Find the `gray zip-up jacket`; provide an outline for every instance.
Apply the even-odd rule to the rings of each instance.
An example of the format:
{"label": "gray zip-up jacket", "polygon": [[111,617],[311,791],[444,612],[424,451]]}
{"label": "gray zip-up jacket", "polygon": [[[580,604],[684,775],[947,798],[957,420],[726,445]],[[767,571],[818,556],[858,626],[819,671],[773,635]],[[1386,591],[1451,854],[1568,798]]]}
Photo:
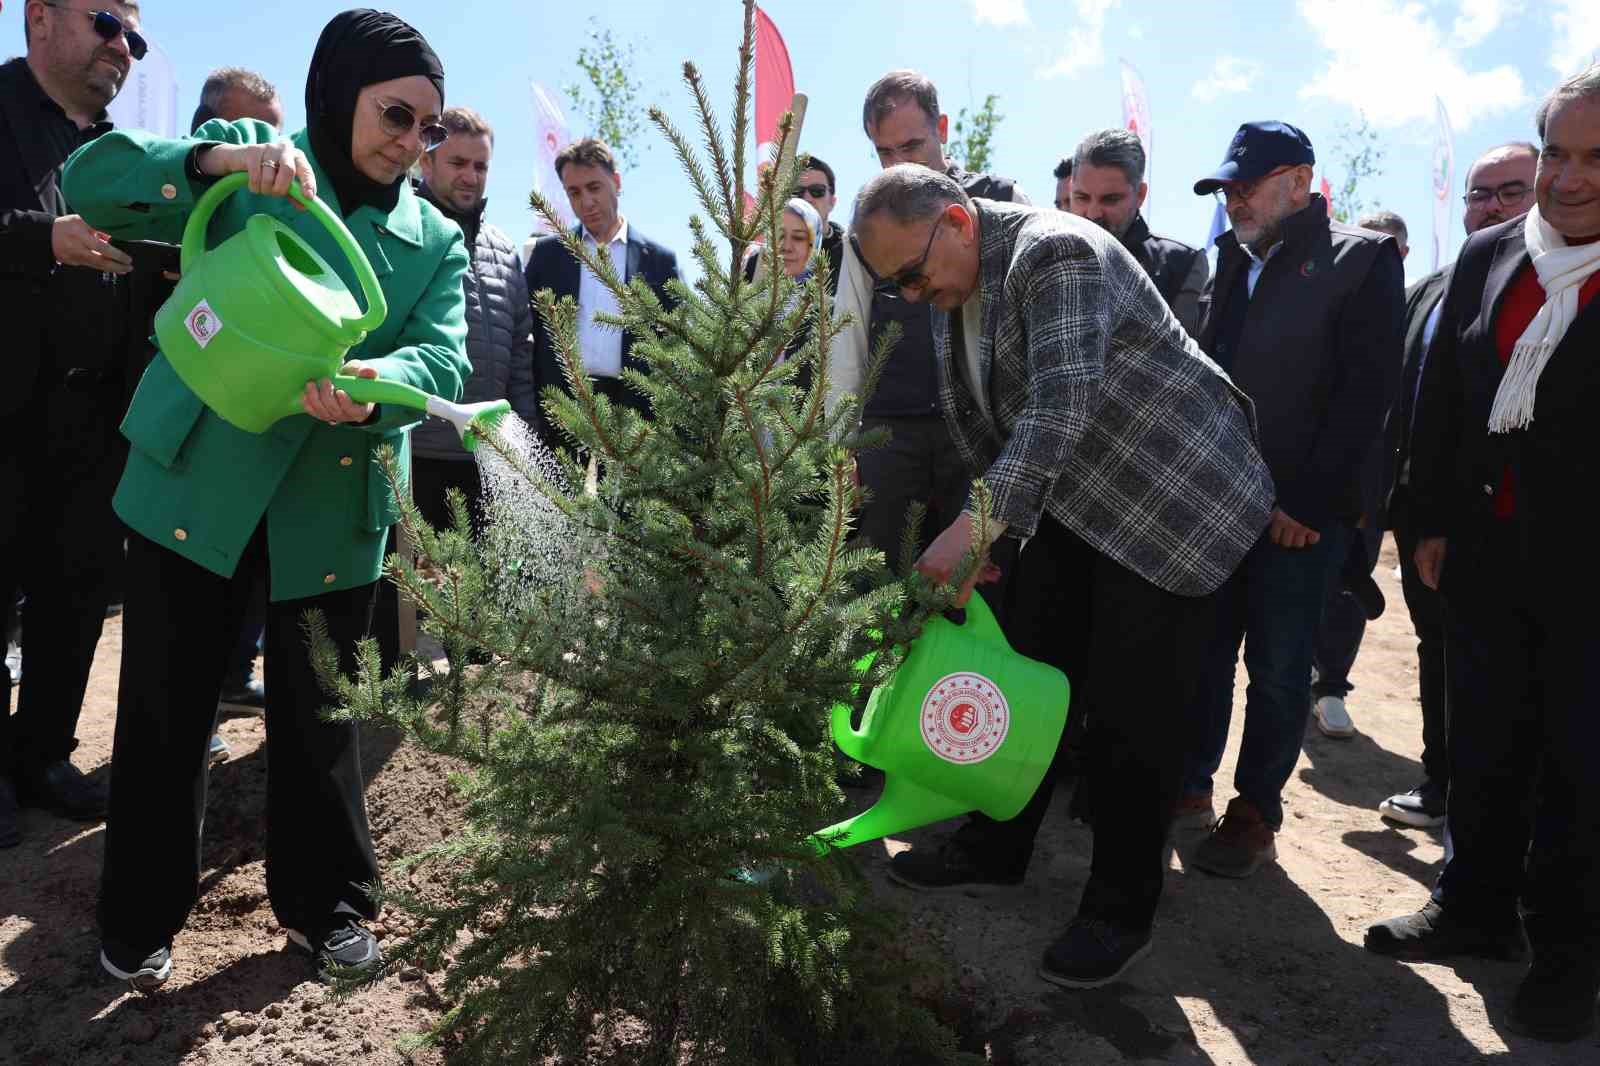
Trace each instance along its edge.
{"label": "gray zip-up jacket", "polygon": [[[463,283],[468,334],[466,348],[473,369],[464,386],[463,404],[533,394],[533,316],[520,256],[515,244],[504,232],[482,220],[483,204],[471,216],[463,216],[436,200],[425,186],[419,192],[462,228],[472,258]],[[471,461],[456,431],[443,420],[428,418],[412,431],[412,453],[423,458]],[[519,410],[515,412],[532,426],[534,412]],[[517,378],[527,383],[524,389],[512,385]]]}

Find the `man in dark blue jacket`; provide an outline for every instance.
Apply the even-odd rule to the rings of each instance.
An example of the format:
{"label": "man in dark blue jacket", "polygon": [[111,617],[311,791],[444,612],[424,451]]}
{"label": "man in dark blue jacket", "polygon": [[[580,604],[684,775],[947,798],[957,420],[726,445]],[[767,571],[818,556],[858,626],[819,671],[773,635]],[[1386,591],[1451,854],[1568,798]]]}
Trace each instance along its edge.
{"label": "man in dark blue jacket", "polygon": [[[679,276],[675,254],[634,229],[618,209],[622,183],[612,152],[604,142],[589,137],[563,148],[553,164],[580,224],[576,233],[593,250],[604,248],[624,283],[641,276],[663,302],[672,305],[665,283]],[[593,322],[595,312],[618,313],[618,300],[593,273],[579,263],[556,234],[540,237],[533,245],[526,270],[527,289],[531,295],[548,288],[557,298],[571,296],[578,302],[578,341],[584,369],[599,393],[615,403],[649,414],[648,398],[624,385],[621,376],[624,369],[646,372],[645,363],[632,352],[637,338],[615,327]],[[533,397],[513,378],[510,400],[517,411],[538,410],[536,432],[549,445],[565,443],[544,412],[537,395],[551,384],[565,388],[565,378],[555,343],[535,310]]]}
{"label": "man in dark blue jacket", "polygon": [[1403,267],[1392,236],[1331,222],[1325,198],[1310,192],[1315,154],[1303,132],[1283,122],[1241,125],[1219,169],[1194,185],[1197,195],[1222,190],[1233,230],[1219,239],[1218,271],[1203,301],[1200,345],[1255,402],[1261,447],[1277,489],[1271,526],[1218,594],[1219,610],[1212,651],[1194,694],[1201,705],[1195,720],[1210,723],[1190,760],[1179,824],[1202,827],[1212,821],[1212,781],[1226,746],[1238,653],[1244,644],[1249,680],[1245,730],[1234,778],[1237,794],[1191,861],[1213,874],[1243,878],[1276,856],[1275,837],[1282,824],[1281,792],[1297,760],[1309,713],[1313,645],[1329,584],[1337,573],[1362,513],[1368,463],[1400,375],[1404,310]]}

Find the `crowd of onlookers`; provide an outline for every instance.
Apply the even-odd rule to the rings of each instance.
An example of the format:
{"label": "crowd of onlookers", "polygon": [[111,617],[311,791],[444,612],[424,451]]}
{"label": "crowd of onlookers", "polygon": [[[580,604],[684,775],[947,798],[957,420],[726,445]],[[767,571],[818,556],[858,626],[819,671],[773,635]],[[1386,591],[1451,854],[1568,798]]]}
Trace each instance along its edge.
{"label": "crowd of onlookers", "polygon": [[[1538,142],[1489,147],[1465,175],[1465,245],[1457,262],[1405,288],[1406,222],[1385,210],[1342,224],[1313,190],[1313,140],[1285,121],[1246,122],[1193,192],[1222,200],[1230,222],[1215,255],[1149,229],[1145,149],[1128,129],[1089,132],[1055,168],[1054,211],[1034,209],[1016,179],[964,170],[944,155],[949,122],[927,77],[897,69],[867,89],[861,127],[885,169],[861,191],[847,232],[831,166],[804,158],[773,250],[753,252],[745,276],[826,274],[842,329],[832,346],[830,410],[859,388],[879,336],[893,324],[900,334],[861,420],[889,441],[858,456],[862,534],[896,563],[908,506],[929,510],[919,569],[942,578],[970,546],[988,552],[978,586],[1018,649],[1064,666],[1076,692],[1067,735],[1034,801],[1007,823],[974,815],[939,846],[899,852],[890,875],[909,888],[981,892],[1021,883],[1054,785],[1072,783],[1072,813],[1095,828],[1095,863],[1077,918],[1046,955],[1040,973],[1069,988],[1106,984],[1149,949],[1169,835],[1192,839],[1192,866],[1243,879],[1276,858],[1287,783],[1309,723],[1331,739],[1354,736],[1351,674],[1366,624],[1385,608],[1372,576],[1384,532],[1393,533],[1418,652],[1424,754],[1415,787],[1373,802],[1388,820],[1445,831],[1447,861],[1428,904],[1368,930],[1367,948],[1406,959],[1534,953],[1514,1013],[1532,1034],[1564,1040],[1591,1029],[1600,976],[1600,753],[1586,609],[1594,602],[1586,489],[1600,457],[1592,432],[1600,309],[1600,67],[1554,89],[1537,114]],[[559,353],[529,298],[544,288],[578,303],[578,354],[599,395],[650,413],[626,372],[648,373],[631,334],[596,322],[619,298],[552,233],[521,244],[482,218],[496,130],[471,107],[445,106],[443,68],[421,35],[393,16],[347,11],[328,24],[307,78],[307,129],[286,140],[278,90],[252,71],[223,67],[207,78],[188,139],[110,130],[104,110],[145,48],[133,2],[95,10],[28,0],[28,55],[0,66],[0,281],[13,340],[0,469],[0,601],[12,650],[2,673],[0,735],[0,848],[21,840],[20,807],[96,821],[112,809],[101,917],[107,970],[148,988],[171,973],[170,940],[193,901],[192,845],[203,813],[205,764],[228,758],[217,713],[267,713],[275,764],[300,760],[316,785],[269,803],[269,888],[292,939],[321,959],[362,966],[378,958],[355,885],[376,875],[350,736],[314,719],[315,690],[286,616],[315,601],[395,649],[396,601],[373,587],[394,512],[365,472],[370,438],[408,439],[411,493],[425,518],[447,523],[447,491],[458,488],[481,527],[479,472],[449,426],[405,424],[333,390],[308,388],[302,457],[324,442],[330,470],[305,473],[212,425],[148,343],[150,314],[172,292],[172,265],[128,239],[174,240],[197,192],[220,175],[243,170],[260,210],[296,176],[318,188],[394,275],[422,271],[390,314],[398,328],[354,363],[471,401],[505,398],[542,438],[559,445],[539,393],[564,382]],[[589,137],[564,147],[554,164],[588,250],[673,305],[677,258],[620,211],[622,176],[608,146]],[[109,790],[68,758],[103,617],[128,602],[116,753]],[[363,513],[345,562],[299,548],[287,500],[357,493]],[[248,516],[233,542],[171,500],[199,479],[210,447],[261,494],[225,505]],[[133,863],[174,865],[166,918],[129,914]],[[1248,685],[1232,794],[1219,812],[1214,790],[1229,730],[1240,652]],[[966,510],[973,475],[994,492],[992,536],[975,546]],[[296,832],[338,810],[314,863],[273,837]],[[168,837],[130,826],[131,814],[181,823]]]}

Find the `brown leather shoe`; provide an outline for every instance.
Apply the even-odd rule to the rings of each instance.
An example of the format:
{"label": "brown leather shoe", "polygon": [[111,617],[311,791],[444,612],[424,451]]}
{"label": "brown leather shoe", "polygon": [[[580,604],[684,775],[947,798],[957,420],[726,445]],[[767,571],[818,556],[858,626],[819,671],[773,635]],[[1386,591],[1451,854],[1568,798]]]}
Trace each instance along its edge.
{"label": "brown leather shoe", "polygon": [[1266,825],[1259,811],[1242,797],[1235,797],[1229,803],[1223,816],[1217,823],[1211,834],[1194,852],[1192,864],[1202,870],[1220,876],[1235,878],[1246,878],[1264,864],[1276,859],[1275,831]]}

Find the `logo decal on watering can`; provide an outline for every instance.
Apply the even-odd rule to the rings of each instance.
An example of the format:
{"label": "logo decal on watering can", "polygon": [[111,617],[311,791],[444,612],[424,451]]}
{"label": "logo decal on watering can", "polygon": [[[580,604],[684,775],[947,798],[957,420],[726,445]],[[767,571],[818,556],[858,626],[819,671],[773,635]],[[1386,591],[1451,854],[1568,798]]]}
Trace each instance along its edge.
{"label": "logo decal on watering can", "polygon": [[922,739],[931,751],[945,761],[961,765],[980,763],[993,755],[1005,740],[1010,724],[1009,707],[1004,695],[990,679],[977,673],[960,672],[947,675],[934,684],[923,700],[920,722]]}
{"label": "logo decal on watering can", "polygon": [[189,313],[185,321],[186,328],[195,341],[201,348],[205,348],[223,328],[223,324],[206,300],[201,300]]}

